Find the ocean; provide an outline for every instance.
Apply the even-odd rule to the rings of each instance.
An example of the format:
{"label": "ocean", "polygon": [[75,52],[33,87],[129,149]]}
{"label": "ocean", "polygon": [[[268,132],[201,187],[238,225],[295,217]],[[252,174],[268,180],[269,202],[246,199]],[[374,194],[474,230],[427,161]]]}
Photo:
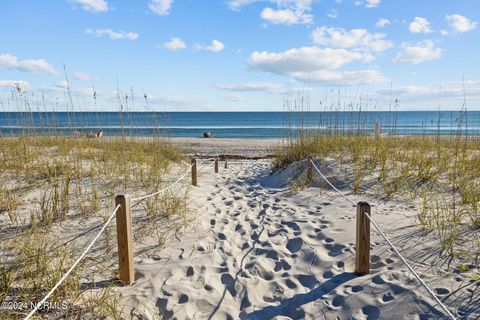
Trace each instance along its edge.
{"label": "ocean", "polygon": [[216,138],[251,138],[264,139],[285,137],[300,128],[314,132],[329,132],[333,130],[343,132],[374,132],[375,122],[381,122],[382,134],[415,135],[433,134],[452,135],[457,133],[480,136],[480,111],[459,112],[455,111],[425,111],[363,112],[354,111],[350,112],[190,112],[27,112],[0,112],[0,132],[2,136],[25,134],[54,134],[73,135],[74,130],[85,134],[90,132],[94,133],[102,130],[105,136],[117,136],[122,134],[134,136],[202,137],[205,132],[209,132]]}

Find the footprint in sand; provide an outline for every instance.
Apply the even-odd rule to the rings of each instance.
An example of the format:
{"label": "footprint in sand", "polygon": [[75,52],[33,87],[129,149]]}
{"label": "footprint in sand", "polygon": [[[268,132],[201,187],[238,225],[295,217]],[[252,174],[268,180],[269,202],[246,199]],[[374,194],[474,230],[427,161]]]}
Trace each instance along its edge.
{"label": "footprint in sand", "polygon": [[357,286],[346,286],[346,292],[349,294],[353,294],[358,293],[362,291],[363,291],[364,287],[359,285],[355,285]]}
{"label": "footprint in sand", "polygon": [[236,297],[237,293],[236,289],[235,288],[235,280],[230,274],[226,273],[227,274],[222,274],[221,279],[222,284],[225,286],[226,290],[230,293],[232,297]]}
{"label": "footprint in sand", "polygon": [[277,272],[283,269],[284,270],[290,270],[291,268],[290,264],[283,259],[279,261],[277,261],[275,262],[275,266],[274,271]]}
{"label": "footprint in sand", "polygon": [[211,286],[207,284],[205,284],[204,287],[205,290],[209,292],[213,290],[214,288]]}
{"label": "footprint in sand", "polygon": [[342,261],[339,261],[335,263],[334,268],[338,270],[343,270],[345,265],[346,264]]}
{"label": "footprint in sand", "polygon": [[387,293],[383,295],[381,301],[384,303],[388,303],[394,300],[395,298],[391,293]]}
{"label": "footprint in sand", "polygon": [[189,300],[189,299],[188,295],[185,294],[181,294],[179,298],[179,299],[178,303],[181,304],[187,303]]}
{"label": "footprint in sand", "polygon": [[345,302],[345,300],[343,296],[338,295],[333,299],[331,303],[331,307],[334,309],[340,309],[344,306]]}
{"label": "footprint in sand", "polygon": [[436,295],[439,296],[445,296],[449,294],[451,292],[448,289],[440,287],[441,288],[435,288],[434,290]]}
{"label": "footprint in sand", "polygon": [[328,255],[331,257],[335,257],[340,255],[345,252],[351,250],[351,249],[341,244],[337,244],[333,242],[334,240],[330,238],[326,238],[324,241],[325,243],[325,247],[328,251]]}
{"label": "footprint in sand", "polygon": [[380,313],[378,308],[374,306],[368,305],[364,307],[363,306],[362,311],[363,315],[365,315],[367,320],[375,320],[379,319],[379,315]]}
{"label": "footprint in sand", "polygon": [[288,241],[286,246],[288,250],[292,253],[296,253],[297,252],[301,249],[303,245],[303,241],[302,238],[298,237],[299,238],[295,238],[291,239]]}
{"label": "footprint in sand", "polygon": [[281,224],[284,225],[285,225],[291,229],[291,230],[296,231],[300,231],[300,228],[297,223],[288,221],[282,221]]}
{"label": "footprint in sand", "polygon": [[328,244],[330,243],[333,243],[334,241],[334,239],[330,238],[326,238],[325,237],[324,242]]}
{"label": "footprint in sand", "polygon": [[312,275],[300,275],[296,276],[298,280],[302,286],[307,288],[312,289],[316,287],[318,283],[317,279]]}

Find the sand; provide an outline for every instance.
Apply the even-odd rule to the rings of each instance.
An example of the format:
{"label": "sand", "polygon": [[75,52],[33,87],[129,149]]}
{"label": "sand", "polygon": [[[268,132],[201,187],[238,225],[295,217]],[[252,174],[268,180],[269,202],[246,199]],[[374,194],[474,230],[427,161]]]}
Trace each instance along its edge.
{"label": "sand", "polygon": [[[377,232],[372,231],[371,273],[360,277],[354,274],[355,230],[355,207],[334,191],[327,189],[317,176],[313,187],[292,192],[290,179],[296,175],[301,178],[305,163],[294,164],[282,171],[271,175],[271,163],[267,160],[234,162],[214,175],[212,164],[204,165],[199,174],[199,186],[190,188],[190,205],[196,218],[191,229],[170,239],[155,255],[141,253],[145,243],[136,243],[135,262],[136,282],[131,286],[120,288],[121,304],[127,306],[123,311],[130,317],[138,319],[445,319],[444,312],[414,278]],[[416,213],[415,205],[402,202],[381,202],[373,208],[372,214],[381,227],[429,285],[460,319],[476,319],[480,316],[478,295],[474,295],[474,282],[469,280],[468,275],[448,273],[450,269],[438,255],[438,243],[433,238],[419,232],[414,221]],[[351,195],[347,182],[337,178],[335,183],[355,201],[366,200],[373,204],[378,202],[373,194]],[[323,164],[322,169],[330,176],[340,176],[331,165]]]}
{"label": "sand", "polygon": [[191,156],[207,157],[216,156],[230,156],[230,158],[263,158],[270,157],[274,154],[275,148],[280,146],[282,141],[281,139],[225,139],[211,138],[207,139],[201,138],[166,138],[166,140],[178,146],[186,155]]}
{"label": "sand", "polygon": [[[371,272],[367,276],[354,275],[356,208],[332,189],[316,174],[311,188],[291,188],[305,177],[305,162],[294,163],[283,170],[271,173],[272,160],[267,158],[281,140],[174,139],[170,140],[183,148],[188,154],[206,158],[215,155],[226,154],[265,159],[249,160],[231,160],[227,169],[220,162],[220,172],[215,175],[212,162],[199,160],[198,187],[189,186],[189,176],[171,191],[180,194],[188,190],[188,216],[162,219],[160,228],[170,231],[162,243],[147,224],[151,223],[140,205],[133,212],[135,283],[129,286],[119,286],[110,280],[116,275],[117,259],[114,220],[84,262],[81,282],[86,294],[98,292],[110,285],[121,297],[116,303],[126,319],[409,319],[447,319],[444,312],[372,227],[371,244]],[[458,261],[440,256],[440,245],[436,236],[420,231],[415,221],[420,204],[404,199],[382,201],[376,195],[375,176],[365,178],[363,191],[359,196],[351,193],[352,181],[344,180],[349,175],[339,171],[335,161],[324,158],[318,165],[334,184],[355,201],[367,201],[373,206],[372,215],[392,241],[432,289],[459,319],[480,319],[480,300],[478,282],[473,280],[474,272],[478,273],[478,266],[470,266],[468,273],[458,270]],[[55,226],[53,230],[59,243],[79,237],[78,248],[83,248],[96,232],[91,228],[104,220],[99,217],[75,216]],[[173,181],[186,170],[188,165],[174,167],[166,181]],[[103,213],[106,217],[112,210],[110,201]],[[140,189],[132,197],[145,194]]]}

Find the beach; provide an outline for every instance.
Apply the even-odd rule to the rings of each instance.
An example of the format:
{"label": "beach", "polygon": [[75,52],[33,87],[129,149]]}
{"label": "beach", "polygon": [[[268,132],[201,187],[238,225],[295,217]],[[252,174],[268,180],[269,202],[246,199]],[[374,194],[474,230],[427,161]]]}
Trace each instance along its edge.
{"label": "beach", "polygon": [[[0,249],[7,273],[25,296],[37,302],[74,262],[98,233],[80,264],[61,286],[60,300],[47,300],[67,303],[67,310],[50,310],[44,317],[77,318],[81,313],[87,318],[114,314],[114,318],[156,319],[451,319],[446,310],[461,319],[474,319],[480,316],[476,291],[478,287],[478,266],[445,254],[444,241],[418,223],[425,205],[418,197],[400,196],[386,197],[379,169],[362,173],[361,188],[356,191],[356,165],[336,157],[313,155],[311,166],[306,158],[281,165],[277,152],[287,152],[286,141],[272,139],[162,138],[141,137],[86,139],[33,137],[26,139],[6,138],[2,141],[9,152],[4,155],[7,191],[2,197],[16,192],[23,198],[13,210],[2,209],[0,232],[5,241]],[[127,194],[131,199],[132,283],[123,284],[118,275],[119,261],[118,232],[115,218],[114,196],[118,194]],[[367,274],[356,274],[357,202],[369,202],[375,225],[370,226],[370,256]],[[28,275],[34,283],[41,280],[36,274],[48,275],[48,284],[37,282],[38,291],[30,291],[22,279]],[[29,174],[24,178],[19,174],[25,169],[15,160],[27,149]],[[192,185],[190,159],[196,159],[196,185]],[[7,301],[19,301],[13,290],[7,289]],[[475,243],[462,242],[461,250],[475,250]],[[29,266],[29,260],[43,256],[42,264]],[[23,312],[8,312],[8,318],[17,319]],[[215,173],[215,158],[220,159]]]}
{"label": "beach", "polygon": [[176,137],[174,138],[166,138],[166,141],[173,144],[181,149],[185,155],[189,156],[202,158],[219,156],[233,159],[237,158],[242,159],[250,159],[271,158],[277,149],[281,147],[283,139],[235,139],[213,138],[184,138]]}
{"label": "beach", "polygon": [[480,320],[480,40],[480,1],[401,1],[240,0],[202,1],[150,0],[142,1],[66,0],[62,1],[3,1],[1,8],[3,26],[0,54],[0,320],[384,320]]}

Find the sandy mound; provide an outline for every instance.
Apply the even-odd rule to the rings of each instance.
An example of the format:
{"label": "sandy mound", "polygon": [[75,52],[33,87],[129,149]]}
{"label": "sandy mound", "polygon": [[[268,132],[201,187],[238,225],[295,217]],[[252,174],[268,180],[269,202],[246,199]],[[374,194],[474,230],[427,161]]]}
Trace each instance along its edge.
{"label": "sandy mound", "polygon": [[[296,184],[300,184],[306,180],[306,176],[307,160],[292,163],[287,166],[276,171],[262,179],[261,185],[266,188],[280,190],[284,190],[291,187]],[[324,159],[320,160],[318,159],[314,161],[316,165],[321,171],[337,189],[345,189],[349,188],[351,181],[345,179],[343,174],[336,169],[334,160],[330,159]],[[327,183],[315,172],[315,168],[313,168],[313,180],[311,186],[329,190],[333,188]]]}

